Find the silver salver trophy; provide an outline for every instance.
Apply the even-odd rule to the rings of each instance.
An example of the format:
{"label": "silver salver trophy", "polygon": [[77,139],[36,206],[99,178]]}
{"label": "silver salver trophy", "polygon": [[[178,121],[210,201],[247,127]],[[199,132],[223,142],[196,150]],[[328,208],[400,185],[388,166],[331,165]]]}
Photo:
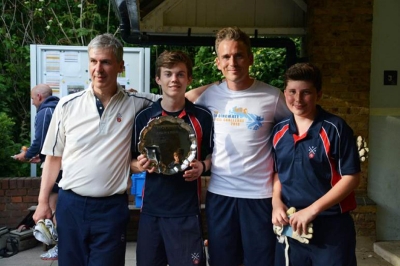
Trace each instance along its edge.
{"label": "silver salver trophy", "polygon": [[144,127],[140,133],[138,147],[139,152],[145,155],[151,161],[150,165],[155,167],[155,172],[167,175],[175,174],[186,169],[192,160],[196,158],[197,142],[194,130],[182,119],[170,116],[161,116],[150,121],[146,127]]}

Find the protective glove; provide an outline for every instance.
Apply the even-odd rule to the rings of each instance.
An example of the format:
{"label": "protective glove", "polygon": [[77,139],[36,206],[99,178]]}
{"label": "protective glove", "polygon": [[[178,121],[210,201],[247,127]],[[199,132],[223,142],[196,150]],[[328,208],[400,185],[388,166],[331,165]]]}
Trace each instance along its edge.
{"label": "protective glove", "polygon": [[358,136],[357,139],[357,146],[359,154],[360,160],[362,162],[366,161],[366,160],[368,157],[369,149],[365,140],[362,136]]}
{"label": "protective glove", "polygon": [[[313,225],[314,224],[310,223],[307,226],[307,232],[304,232],[300,235],[295,231],[293,229],[290,225],[279,226],[273,225],[273,230],[275,234],[279,236],[278,240],[281,244],[282,243],[284,242],[284,238],[285,236],[290,237],[297,240],[298,241],[305,244],[308,244],[310,239],[312,238],[313,232]],[[296,212],[296,208],[292,207],[288,209],[286,213],[287,213],[289,219],[292,214]]]}
{"label": "protective glove", "polygon": [[47,245],[49,245],[56,244],[58,240],[58,236],[55,225],[53,223],[50,219],[40,219],[34,227],[33,236],[39,241]]}

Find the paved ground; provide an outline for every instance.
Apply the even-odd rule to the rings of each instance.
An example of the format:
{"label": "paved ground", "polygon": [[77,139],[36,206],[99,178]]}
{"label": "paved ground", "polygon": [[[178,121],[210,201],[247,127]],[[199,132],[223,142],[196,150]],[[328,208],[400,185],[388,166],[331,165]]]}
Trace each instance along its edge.
{"label": "paved ground", "polygon": [[[39,245],[36,247],[19,253],[11,257],[7,258],[0,258],[0,266],[58,266],[58,261],[44,261],[39,258],[40,254],[43,253],[43,246]],[[373,251],[373,240],[366,237],[357,237],[357,254],[358,266],[387,266],[392,265],[384,260]],[[136,265],[135,251],[136,243],[134,242],[128,242],[126,256],[126,265],[131,266]]]}

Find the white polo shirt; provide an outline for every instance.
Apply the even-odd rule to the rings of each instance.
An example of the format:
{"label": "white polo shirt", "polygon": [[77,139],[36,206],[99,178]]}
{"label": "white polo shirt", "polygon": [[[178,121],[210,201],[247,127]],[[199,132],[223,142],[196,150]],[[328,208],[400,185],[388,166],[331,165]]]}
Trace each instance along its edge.
{"label": "white polo shirt", "polygon": [[126,93],[118,83],[118,92],[113,96],[100,117],[99,111],[96,102],[91,83],[87,90],[62,97],[56,108],[50,124],[42,152],[43,154],[62,157],[63,177],[58,185],[64,190],[70,190],[82,196],[102,197],[125,193],[130,172],[132,128],[136,113],[145,107],[150,105],[160,97],[159,95],[135,93]]}

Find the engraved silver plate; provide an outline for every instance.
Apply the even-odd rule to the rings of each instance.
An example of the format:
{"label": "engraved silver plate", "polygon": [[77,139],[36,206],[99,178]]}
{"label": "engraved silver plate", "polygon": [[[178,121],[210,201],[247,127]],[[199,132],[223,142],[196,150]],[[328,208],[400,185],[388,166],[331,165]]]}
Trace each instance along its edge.
{"label": "engraved silver plate", "polygon": [[193,129],[182,119],[170,116],[161,116],[150,121],[146,127],[142,129],[139,139],[138,150],[148,158],[151,162],[151,166],[155,168],[155,172],[167,175],[175,174],[186,169],[192,160],[196,158],[197,144],[197,140]]}

